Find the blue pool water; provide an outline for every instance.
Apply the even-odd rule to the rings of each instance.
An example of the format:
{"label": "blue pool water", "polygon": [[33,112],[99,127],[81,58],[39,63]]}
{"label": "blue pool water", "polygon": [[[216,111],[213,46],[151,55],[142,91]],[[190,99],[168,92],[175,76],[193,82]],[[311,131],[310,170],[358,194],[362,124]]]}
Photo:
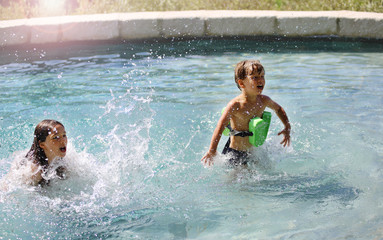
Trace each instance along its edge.
{"label": "blue pool water", "polygon": [[[20,49],[1,49],[0,71],[0,176],[5,182],[12,164],[22,158],[31,145],[34,127],[40,120],[48,118],[57,119],[65,125],[69,140],[68,152],[64,162],[69,170],[69,177],[65,181],[53,179],[50,186],[43,188],[21,185],[14,176],[8,190],[0,193],[0,238],[8,239],[379,239],[383,237],[383,48],[381,43],[318,39],[303,42],[297,39],[197,39],[167,42],[77,44],[57,46],[27,46]],[[258,164],[251,163],[248,170],[233,170],[225,167],[224,157],[218,155],[215,166],[206,169],[199,161],[207,150],[221,109],[239,92],[233,80],[233,71],[235,63],[248,58],[261,60],[266,70],[266,86],[264,93],[284,107],[292,124],[292,146],[284,149],[279,143],[282,138],[276,135],[283,127],[274,113],[267,142],[256,151]],[[225,137],[219,145],[220,151],[225,143]]]}

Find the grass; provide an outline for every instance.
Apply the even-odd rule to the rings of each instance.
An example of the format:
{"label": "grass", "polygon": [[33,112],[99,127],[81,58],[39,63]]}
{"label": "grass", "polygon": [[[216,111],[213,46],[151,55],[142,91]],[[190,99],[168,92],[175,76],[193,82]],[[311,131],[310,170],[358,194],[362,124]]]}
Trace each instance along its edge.
{"label": "grass", "polygon": [[[291,11],[327,11],[344,10],[383,13],[383,0],[302,0],[207,0],[147,0],[143,1],[135,0],[67,0],[67,6],[57,11],[45,10],[40,4],[32,4],[38,0],[10,0],[8,6],[0,5],[0,20],[39,17],[43,16],[60,15],[89,14],[103,13],[122,12],[162,11],[208,10],[268,10]],[[65,1],[63,0],[49,0],[52,1]]]}

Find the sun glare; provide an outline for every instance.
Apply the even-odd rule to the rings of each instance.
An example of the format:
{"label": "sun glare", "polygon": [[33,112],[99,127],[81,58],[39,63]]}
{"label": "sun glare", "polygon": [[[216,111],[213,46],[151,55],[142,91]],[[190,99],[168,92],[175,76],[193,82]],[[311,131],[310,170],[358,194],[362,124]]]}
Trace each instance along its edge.
{"label": "sun glare", "polygon": [[40,0],[39,3],[39,10],[40,16],[49,16],[62,15],[66,14],[66,4],[65,6],[66,0]]}

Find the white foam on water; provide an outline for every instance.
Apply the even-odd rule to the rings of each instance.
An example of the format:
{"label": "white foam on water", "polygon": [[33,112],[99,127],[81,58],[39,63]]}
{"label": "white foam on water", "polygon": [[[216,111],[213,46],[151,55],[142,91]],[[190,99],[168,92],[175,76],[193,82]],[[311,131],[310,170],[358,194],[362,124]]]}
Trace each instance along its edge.
{"label": "white foam on water", "polygon": [[[23,183],[22,178],[28,171],[19,168],[8,183],[12,186],[0,194],[0,227],[4,238],[64,238],[212,239],[222,238],[267,239],[291,238],[296,239],[357,238],[371,239],[381,234],[382,214],[382,194],[380,188],[382,180],[381,148],[379,130],[381,125],[379,85],[376,74],[369,79],[357,80],[357,69],[331,64],[339,59],[347,63],[349,58],[346,53],[294,54],[261,54],[262,61],[268,68],[268,86],[265,93],[284,106],[292,124],[292,146],[284,149],[280,144],[282,137],[276,135],[283,127],[274,115],[266,144],[254,150],[255,158],[246,169],[231,169],[226,166],[226,157],[218,153],[213,167],[204,168],[199,160],[207,149],[218,118],[220,106],[230,100],[235,88],[232,78],[233,63],[253,55],[247,53],[236,57],[231,54],[224,58],[220,55],[169,59],[165,57],[161,61],[121,59],[116,55],[109,55],[101,61],[69,63],[63,68],[62,85],[47,84],[50,92],[70,82],[83,92],[88,87],[87,97],[63,94],[59,104],[56,98],[50,98],[41,114],[46,117],[52,111],[58,119],[67,117],[69,142],[67,155],[62,162],[68,170],[66,180],[57,179],[51,170],[46,176],[51,179],[50,186],[33,187]],[[25,118],[12,123],[8,116],[0,120],[5,122],[6,132],[14,134],[12,138],[2,141],[5,151],[10,150],[9,142],[19,142],[20,147],[34,127]],[[24,158],[27,148],[1,160],[3,172],[9,172],[11,163]],[[360,54],[357,61],[368,70],[370,55]],[[33,77],[39,82],[49,82],[52,76],[47,72]],[[378,65],[370,71],[380,72],[379,54],[373,56]],[[84,76],[84,65],[89,77],[80,83],[76,80]],[[27,107],[21,107],[14,115],[21,116]],[[32,97],[28,96],[18,101],[21,106]],[[21,65],[22,73],[35,69]],[[32,95],[41,91],[41,86],[37,84]],[[56,79],[61,70],[51,74]],[[82,75],[78,77],[76,71],[77,65]],[[11,101],[3,106],[15,107]],[[17,95],[19,88],[15,88],[13,97]],[[92,85],[96,75],[98,84]],[[323,69],[327,69],[329,74],[323,74]],[[22,88],[26,84],[18,80]],[[72,75],[75,80],[67,78]]]}

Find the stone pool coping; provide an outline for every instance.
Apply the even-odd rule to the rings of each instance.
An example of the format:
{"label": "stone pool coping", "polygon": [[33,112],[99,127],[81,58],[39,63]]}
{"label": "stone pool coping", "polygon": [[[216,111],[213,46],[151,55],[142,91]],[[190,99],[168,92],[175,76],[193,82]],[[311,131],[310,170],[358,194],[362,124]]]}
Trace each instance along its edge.
{"label": "stone pool coping", "polygon": [[5,47],[26,44],[39,44],[102,40],[130,40],[159,38],[206,37],[263,36],[305,37],[322,36],[333,36],[351,38],[383,39],[383,13],[343,11],[229,11],[223,10],[215,11],[204,10],[200,11],[162,12],[145,12],[121,13],[65,16],[14,20],[0,21],[0,46]]}

